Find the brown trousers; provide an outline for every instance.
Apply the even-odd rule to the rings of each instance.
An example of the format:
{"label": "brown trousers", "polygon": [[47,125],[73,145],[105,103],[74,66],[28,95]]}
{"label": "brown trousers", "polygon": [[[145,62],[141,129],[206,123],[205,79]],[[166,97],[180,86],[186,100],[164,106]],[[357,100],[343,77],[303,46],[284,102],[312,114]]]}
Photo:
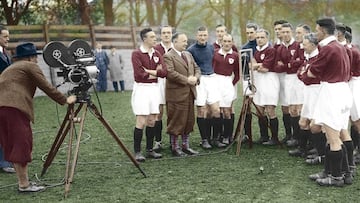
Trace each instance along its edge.
{"label": "brown trousers", "polygon": [[186,100],[182,102],[166,102],[167,116],[167,133],[171,135],[187,135],[191,132],[193,131],[193,127],[195,122],[194,100],[194,96],[190,93],[187,100]]}

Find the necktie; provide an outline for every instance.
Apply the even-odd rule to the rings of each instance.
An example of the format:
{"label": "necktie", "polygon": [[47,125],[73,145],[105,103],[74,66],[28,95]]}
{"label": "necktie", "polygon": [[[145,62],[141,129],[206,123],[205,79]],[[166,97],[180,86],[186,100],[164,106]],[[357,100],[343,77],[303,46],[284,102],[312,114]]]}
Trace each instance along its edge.
{"label": "necktie", "polygon": [[186,57],[184,53],[181,53],[181,57],[182,57],[186,64],[188,64],[187,58]]}

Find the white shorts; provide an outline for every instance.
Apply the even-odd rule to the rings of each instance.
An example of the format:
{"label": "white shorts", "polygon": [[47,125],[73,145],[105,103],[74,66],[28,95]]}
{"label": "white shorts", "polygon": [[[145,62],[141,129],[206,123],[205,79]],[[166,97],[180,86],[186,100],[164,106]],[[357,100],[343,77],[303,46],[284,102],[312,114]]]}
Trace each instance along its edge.
{"label": "white shorts", "polygon": [[261,73],[254,71],[254,80],[257,91],[255,93],[253,100],[255,104],[259,106],[270,105],[277,106],[279,98],[280,85],[277,74],[273,72]]}
{"label": "white shorts", "polygon": [[216,74],[212,74],[210,75],[201,75],[200,80],[200,84],[196,86],[197,96],[195,103],[198,106],[205,106],[206,104],[210,104],[210,105],[220,101],[220,92],[218,91],[218,87]]}
{"label": "white shorts", "polygon": [[314,108],[318,98],[320,88],[320,84],[311,84],[313,85],[309,85],[305,86],[304,91],[304,98],[301,113],[301,117],[309,119],[313,119]]}
{"label": "white shorts", "polygon": [[314,118],[315,124],[321,125],[325,124],[335,130],[339,131],[342,129],[347,129],[349,120],[350,113],[350,109],[352,105],[352,97],[349,85],[345,82],[333,83],[321,82],[320,87],[318,98],[314,108],[314,112],[313,116]]}
{"label": "white shorts", "polygon": [[156,83],[138,83],[134,82],[131,100],[131,103],[132,109],[135,115],[142,115],[159,114],[160,96],[160,92],[159,85]]}
{"label": "white shorts", "polygon": [[279,97],[279,102],[281,106],[286,106],[290,105],[286,102],[285,93],[285,77],[286,73],[275,73],[277,74],[280,86]]}
{"label": "white shorts", "polygon": [[297,75],[295,74],[286,74],[284,78],[284,85],[285,95],[285,102],[289,105],[297,105],[302,104],[303,100],[303,95],[304,83],[298,79]]}
{"label": "white shorts", "polygon": [[360,77],[352,77],[350,81],[349,82],[349,86],[352,93],[353,99],[353,103],[350,112],[350,116],[352,121],[356,121],[360,119]]}
{"label": "white shorts", "polygon": [[220,95],[220,99],[219,106],[222,107],[231,107],[232,102],[234,101],[235,93],[235,88],[233,84],[232,85],[233,78],[232,76],[228,76],[220,75],[216,74],[217,80],[218,88]]}
{"label": "white shorts", "polygon": [[166,78],[162,78],[158,77],[158,83],[160,91],[160,104],[164,104],[166,103],[165,98],[165,92]]}

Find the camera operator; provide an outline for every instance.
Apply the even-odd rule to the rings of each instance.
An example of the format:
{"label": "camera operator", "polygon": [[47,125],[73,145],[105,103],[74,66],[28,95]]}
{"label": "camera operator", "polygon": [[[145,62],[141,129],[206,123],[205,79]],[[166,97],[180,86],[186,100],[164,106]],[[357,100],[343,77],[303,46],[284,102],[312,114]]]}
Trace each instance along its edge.
{"label": "camera operator", "polygon": [[37,54],[36,47],[31,43],[24,43],[16,46],[16,53],[13,57],[16,61],[6,69],[0,76],[0,90],[0,143],[4,149],[5,160],[13,163],[18,180],[18,192],[37,192],[46,189],[42,186],[38,186],[34,183],[30,183],[28,179],[28,164],[31,160],[32,147],[33,143],[32,132],[30,122],[34,122],[33,102],[32,101],[37,87],[46,93],[52,99],[62,105],[67,103],[72,105],[76,100],[76,96],[70,96],[67,98],[47,81],[39,66],[37,64]]}

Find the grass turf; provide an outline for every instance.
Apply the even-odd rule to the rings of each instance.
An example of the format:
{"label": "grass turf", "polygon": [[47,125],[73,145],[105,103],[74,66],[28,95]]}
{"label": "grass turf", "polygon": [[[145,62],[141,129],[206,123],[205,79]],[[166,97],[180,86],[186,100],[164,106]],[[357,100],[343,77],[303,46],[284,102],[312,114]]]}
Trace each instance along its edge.
{"label": "grass turf", "polygon": [[[57,201],[66,202],[357,202],[360,185],[357,177],[352,185],[343,188],[321,187],[307,178],[309,174],[320,171],[323,167],[305,165],[303,159],[288,156],[286,147],[282,148],[277,146],[267,147],[256,145],[250,150],[247,144],[242,146],[240,156],[236,156],[236,144],[226,152],[218,149],[205,151],[198,146],[200,139],[196,123],[190,141],[191,147],[200,151],[201,155],[196,157],[174,158],[170,154],[168,137],[163,129],[163,142],[166,148],[162,151],[164,158],[159,160],[147,160],[139,165],[148,177],[144,178],[137,168],[136,168],[99,121],[89,111],[86,117],[84,131],[81,142],[77,166],[68,197],[64,199],[64,187],[61,183],[64,177],[68,135],[54,160],[43,177],[39,177],[43,166],[43,159],[53,143],[59,126],[66,112],[66,107],[55,105],[48,97],[37,97],[34,104],[36,121],[33,126],[34,136],[33,162],[29,166],[29,173],[30,179],[40,181],[49,185],[45,192],[33,194],[17,194],[16,176],[0,172],[0,202],[53,202]],[[101,109],[93,96],[92,101],[102,110],[105,120],[109,122],[125,145],[132,151],[133,147],[132,137],[135,120],[130,104],[131,92],[120,93],[109,92],[98,94],[101,101]],[[254,139],[258,138],[257,118],[253,118],[253,129]],[[241,100],[237,100],[236,105],[236,112],[240,112]],[[281,121],[280,123],[280,135],[283,131]],[[144,151],[145,145],[145,135],[142,143]],[[166,116],[164,116],[164,126],[166,126]],[[237,124],[238,114],[234,122]],[[261,173],[260,167],[265,168]]]}

